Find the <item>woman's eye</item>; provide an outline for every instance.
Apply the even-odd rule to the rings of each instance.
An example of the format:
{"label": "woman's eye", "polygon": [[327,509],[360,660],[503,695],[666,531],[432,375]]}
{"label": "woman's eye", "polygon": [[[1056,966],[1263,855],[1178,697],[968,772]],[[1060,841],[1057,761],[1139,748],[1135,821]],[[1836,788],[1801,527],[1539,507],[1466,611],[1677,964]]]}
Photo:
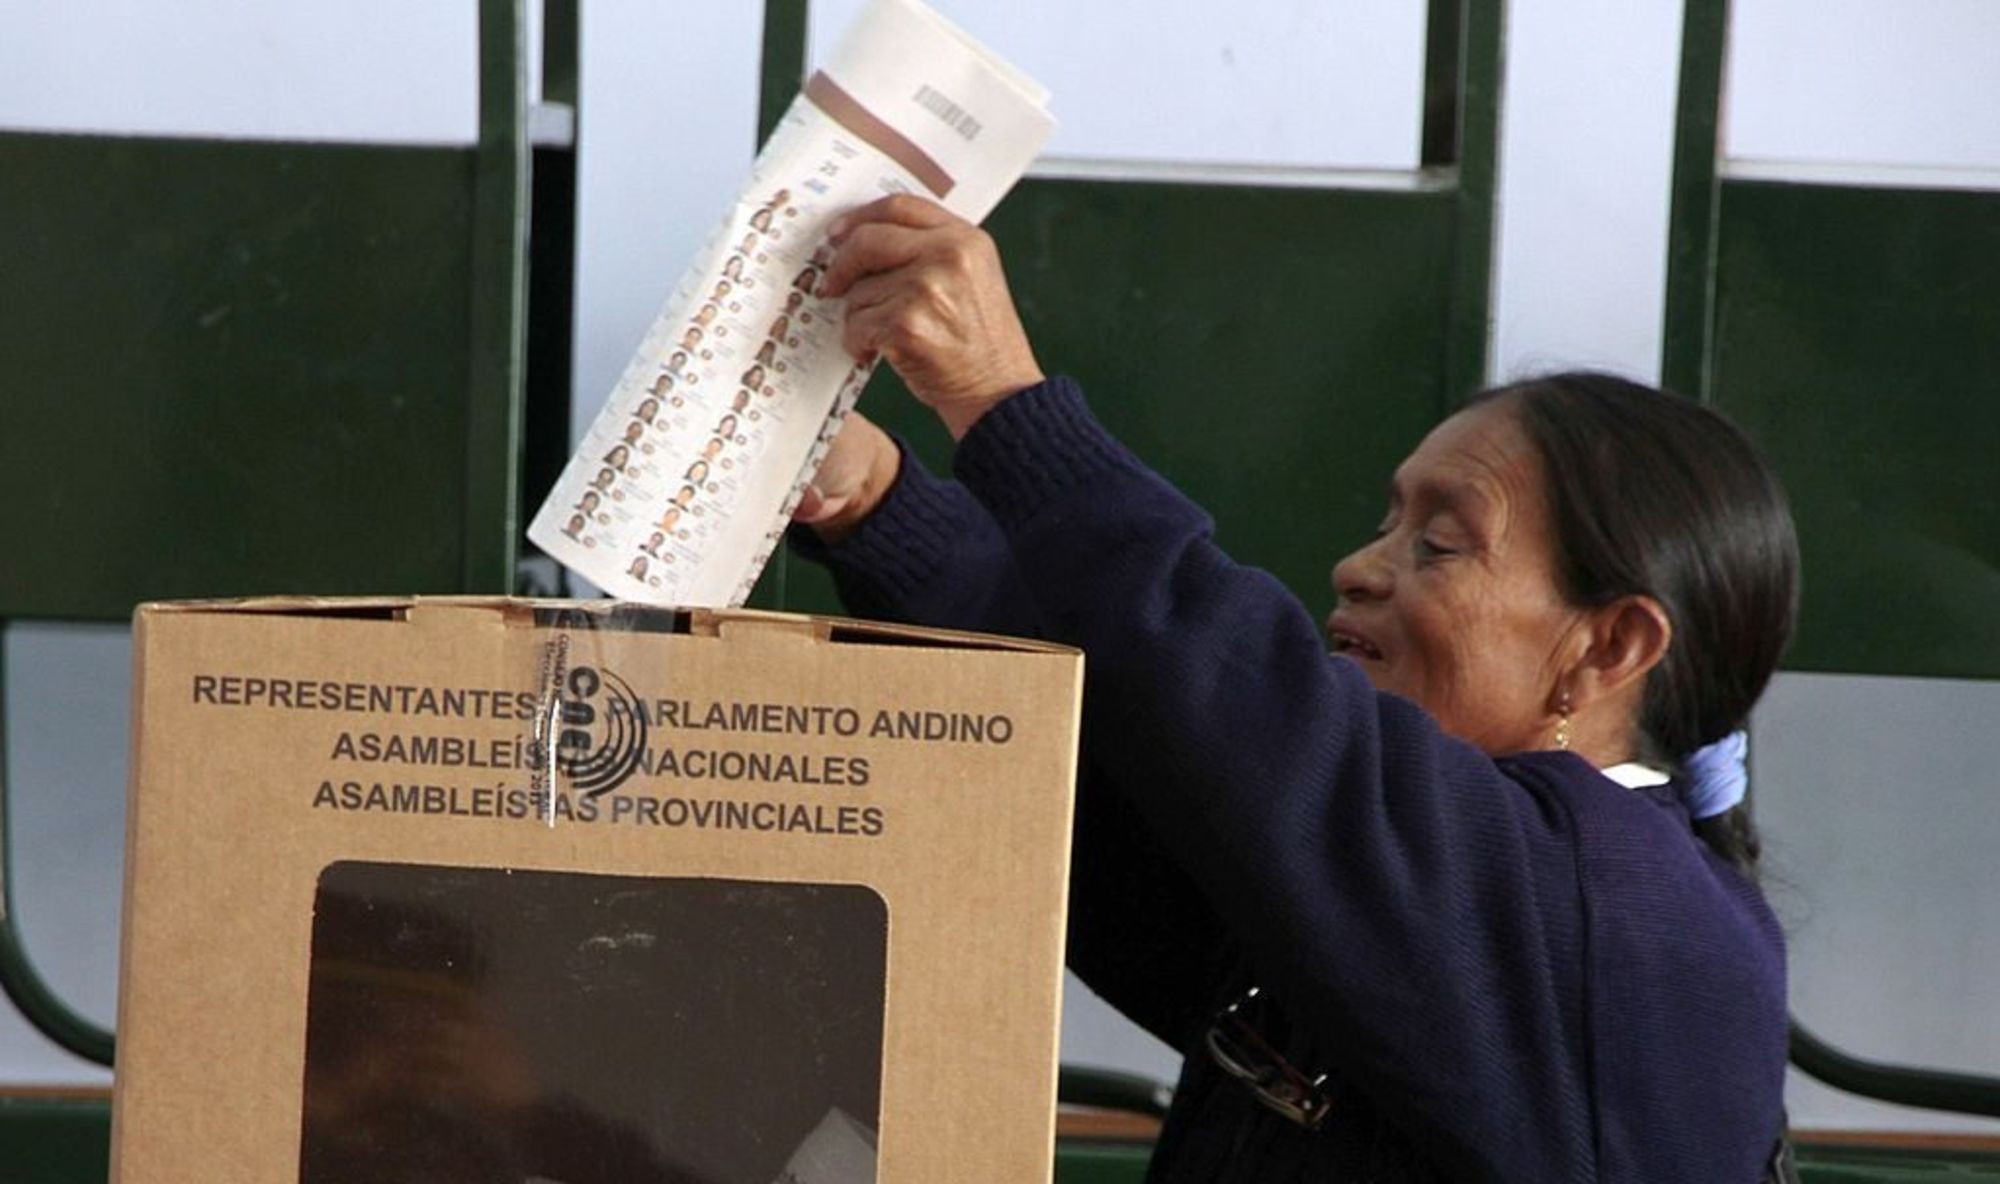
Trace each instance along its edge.
{"label": "woman's eye", "polygon": [[1445,546],[1427,537],[1419,536],[1416,543],[1417,554],[1420,559],[1433,559],[1449,557],[1458,553],[1454,548]]}

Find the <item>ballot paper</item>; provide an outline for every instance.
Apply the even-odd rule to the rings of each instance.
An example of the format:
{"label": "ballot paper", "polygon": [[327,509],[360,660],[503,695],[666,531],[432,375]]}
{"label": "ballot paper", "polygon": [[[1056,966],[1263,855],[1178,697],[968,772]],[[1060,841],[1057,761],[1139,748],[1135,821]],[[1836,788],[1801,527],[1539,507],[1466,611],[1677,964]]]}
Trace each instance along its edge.
{"label": "ballot paper", "polygon": [[654,604],[733,608],[745,600],[870,373],[842,348],[844,301],[814,295],[828,257],[827,228],[839,214],[891,193],[917,193],[976,223],[984,218],[1025,170],[1053,129],[1045,90],[915,0],[872,0],[789,109],[756,160],[750,180],[675,289],[527,532],[544,551],[615,596]]}
{"label": "ballot paper", "polygon": [[795,1152],[774,1184],[875,1184],[877,1157],[875,1132],[838,1107],[833,1107]]}

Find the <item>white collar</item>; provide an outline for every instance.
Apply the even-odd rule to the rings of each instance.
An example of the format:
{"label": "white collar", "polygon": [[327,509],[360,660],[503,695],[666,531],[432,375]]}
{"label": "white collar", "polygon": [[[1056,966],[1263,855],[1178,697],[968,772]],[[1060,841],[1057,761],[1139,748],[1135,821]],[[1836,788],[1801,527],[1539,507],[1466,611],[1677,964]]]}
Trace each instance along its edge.
{"label": "white collar", "polygon": [[1672,780],[1669,774],[1651,766],[1636,762],[1626,762],[1600,770],[1603,776],[1628,789],[1649,788],[1667,784]]}

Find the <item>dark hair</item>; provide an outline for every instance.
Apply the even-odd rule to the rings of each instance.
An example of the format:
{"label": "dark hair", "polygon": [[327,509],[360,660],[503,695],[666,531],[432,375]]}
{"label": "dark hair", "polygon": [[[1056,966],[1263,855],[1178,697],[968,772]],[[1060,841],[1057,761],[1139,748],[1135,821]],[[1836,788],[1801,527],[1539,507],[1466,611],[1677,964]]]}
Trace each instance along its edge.
{"label": "dark hair", "polygon": [[[1533,379],[1485,392],[1475,402],[1505,399],[1541,458],[1565,593],[1576,605],[1599,606],[1629,595],[1646,595],[1661,604],[1672,625],[1672,640],[1662,661],[1647,675],[1638,727],[1642,759],[1679,768],[1691,753],[1743,727],[1792,636],[1797,615],[1799,562],[1793,521],[1779,479],[1742,431],[1715,410],[1679,395],[1600,373],[1570,372]],[[1695,824],[1702,841],[1747,872],[1754,872],[1759,845],[1747,811],[1740,807]]]}

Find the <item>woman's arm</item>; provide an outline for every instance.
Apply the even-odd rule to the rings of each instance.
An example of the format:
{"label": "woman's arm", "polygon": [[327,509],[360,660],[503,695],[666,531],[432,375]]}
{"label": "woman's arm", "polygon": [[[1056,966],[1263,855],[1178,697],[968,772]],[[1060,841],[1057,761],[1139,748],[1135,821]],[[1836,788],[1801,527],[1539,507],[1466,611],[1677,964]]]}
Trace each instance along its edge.
{"label": "woman's arm", "polygon": [[[788,536],[794,552],[829,569],[845,610],[859,617],[1034,638],[1040,636],[1032,608],[1024,596],[1005,541],[989,514],[960,483],[935,477],[906,446],[857,414],[850,417],[814,484],[819,491],[809,494]],[[861,472],[889,475],[871,488],[855,476]],[[815,513],[821,503],[834,506],[831,512]]]}

